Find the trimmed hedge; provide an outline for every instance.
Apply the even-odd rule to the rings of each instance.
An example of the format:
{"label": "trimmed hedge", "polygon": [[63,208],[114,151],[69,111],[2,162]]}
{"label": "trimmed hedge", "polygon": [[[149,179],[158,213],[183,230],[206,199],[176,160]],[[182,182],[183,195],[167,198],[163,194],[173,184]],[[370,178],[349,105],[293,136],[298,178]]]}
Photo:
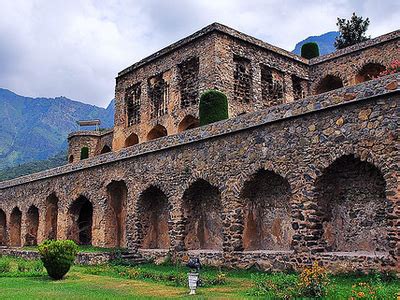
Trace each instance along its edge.
{"label": "trimmed hedge", "polygon": [[302,45],[301,50],[301,56],[304,58],[309,59],[317,57],[320,55],[319,50],[318,44],[314,42],[310,42]]}
{"label": "trimmed hedge", "polygon": [[206,125],[215,122],[222,120],[228,119],[228,103],[227,98],[225,94],[219,91],[215,90],[208,90],[202,94],[200,98],[199,109],[200,126]]}
{"label": "trimmed hedge", "polygon": [[48,240],[40,244],[38,248],[43,264],[47,271],[48,275],[52,278],[56,280],[62,279],[69,270],[75,259],[78,252],[78,247],[73,241],[69,240],[62,240],[56,241],[52,240]]}

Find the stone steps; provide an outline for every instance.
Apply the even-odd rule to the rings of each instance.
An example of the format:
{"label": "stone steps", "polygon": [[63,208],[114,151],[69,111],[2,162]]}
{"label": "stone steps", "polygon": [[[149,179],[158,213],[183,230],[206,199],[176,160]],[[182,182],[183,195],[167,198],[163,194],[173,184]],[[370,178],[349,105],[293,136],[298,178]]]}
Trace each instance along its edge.
{"label": "stone steps", "polygon": [[136,252],[122,252],[120,258],[127,261],[131,263],[138,264],[146,263],[147,261],[140,253]]}

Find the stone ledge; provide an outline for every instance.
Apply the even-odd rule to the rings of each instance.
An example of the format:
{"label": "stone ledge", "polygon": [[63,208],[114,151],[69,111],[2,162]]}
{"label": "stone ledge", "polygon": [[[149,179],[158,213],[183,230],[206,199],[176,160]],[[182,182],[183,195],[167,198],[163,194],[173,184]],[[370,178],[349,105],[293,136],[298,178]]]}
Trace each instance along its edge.
{"label": "stone ledge", "polygon": [[317,57],[310,60],[309,61],[310,66],[325,62],[329,60],[337,58],[360,50],[378,45],[392,40],[400,38],[400,30],[395,31],[391,32],[377,37],[364,42],[359,43],[342,49],[336,51],[332,53]]}
{"label": "stone ledge", "polygon": [[85,130],[73,132],[69,134],[67,138],[70,139],[73,137],[78,136],[92,136],[99,137],[107,135],[112,133],[113,131],[113,129],[109,129],[111,130],[99,131],[92,131],[94,130],[83,131]]}
{"label": "stone ledge", "polygon": [[177,134],[142,143],[116,152],[111,152],[75,163],[6,181],[0,183],[0,190],[34,181],[40,180],[79,171],[84,169],[112,163],[155,152],[173,148],[237,132],[286,120],[304,115],[363,101],[380,96],[387,96],[398,94],[400,90],[400,72],[357,85],[336,90],[318,95],[312,96],[293,102],[276,106],[263,110],[246,114],[233,118],[193,129]]}

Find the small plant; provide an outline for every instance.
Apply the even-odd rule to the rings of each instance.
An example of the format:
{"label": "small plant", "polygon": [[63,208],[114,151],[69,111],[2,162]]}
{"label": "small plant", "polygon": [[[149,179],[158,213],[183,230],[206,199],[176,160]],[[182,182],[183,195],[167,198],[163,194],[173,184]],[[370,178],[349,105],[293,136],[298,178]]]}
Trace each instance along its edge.
{"label": "small plant", "polygon": [[258,297],[265,297],[269,299],[290,299],[296,297],[298,293],[296,285],[297,275],[290,275],[282,273],[277,273],[272,275],[270,274],[255,274],[251,276],[252,280],[253,280],[255,285],[253,289],[249,293],[250,295]]}
{"label": "small plant", "polygon": [[201,126],[205,125],[222,120],[227,119],[228,117],[228,103],[226,95],[219,91],[215,90],[208,90],[201,95],[200,99],[199,108],[199,112],[200,124]]}
{"label": "small plant", "polygon": [[353,285],[352,288],[350,300],[362,299],[377,299],[377,292],[375,288],[368,283],[364,282],[360,282],[358,283]]}
{"label": "small plant", "polygon": [[314,42],[310,42],[302,45],[301,50],[301,56],[304,58],[309,59],[317,57],[320,55],[319,50],[318,44]]}
{"label": "small plant", "polygon": [[78,248],[74,241],[68,240],[64,240],[56,241],[48,240],[41,244],[38,248],[41,258],[46,269],[50,277],[56,280],[62,279],[69,270],[75,259],[78,252]]}
{"label": "small plant", "polygon": [[3,273],[7,273],[11,271],[11,262],[10,260],[6,258],[2,258],[0,261],[0,274]]}
{"label": "small plant", "polygon": [[329,282],[328,275],[326,269],[318,264],[316,260],[310,268],[305,268],[302,272],[299,277],[299,290],[302,296],[311,297],[322,297],[326,295]]}

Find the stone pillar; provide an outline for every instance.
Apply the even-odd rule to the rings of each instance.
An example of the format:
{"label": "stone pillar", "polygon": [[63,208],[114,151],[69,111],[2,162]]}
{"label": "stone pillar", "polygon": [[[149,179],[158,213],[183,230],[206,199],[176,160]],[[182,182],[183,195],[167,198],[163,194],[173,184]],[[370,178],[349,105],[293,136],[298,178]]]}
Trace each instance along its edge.
{"label": "stone pillar", "polygon": [[287,73],[284,73],[284,101],[285,103],[289,103],[294,101],[293,88],[293,86],[291,74]]}
{"label": "stone pillar", "polygon": [[170,241],[170,250],[175,258],[180,257],[185,250],[185,245],[184,241],[185,237],[185,222],[183,214],[182,205],[182,197],[177,194],[169,197],[170,208],[168,225],[169,229]]}
{"label": "stone pillar", "polygon": [[390,189],[386,191],[388,202],[389,200],[388,217],[388,226],[387,228],[389,253],[393,258],[396,269],[399,270],[400,268],[400,185],[398,182],[396,188]]}

